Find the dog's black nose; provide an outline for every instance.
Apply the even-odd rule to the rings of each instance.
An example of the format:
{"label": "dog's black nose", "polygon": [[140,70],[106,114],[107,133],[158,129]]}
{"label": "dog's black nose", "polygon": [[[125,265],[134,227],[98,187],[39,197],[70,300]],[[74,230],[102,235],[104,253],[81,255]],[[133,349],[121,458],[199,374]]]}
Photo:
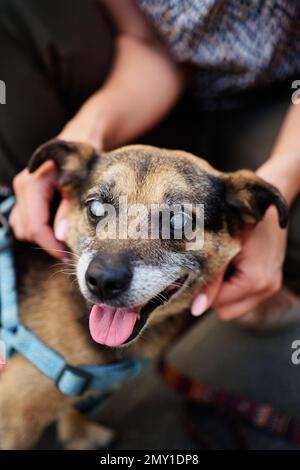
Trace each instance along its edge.
{"label": "dog's black nose", "polygon": [[87,286],[91,292],[101,299],[106,300],[112,299],[118,296],[123,291],[129,287],[132,277],[132,272],[129,265],[126,261],[118,259],[118,262],[115,262],[111,259],[107,261],[97,257],[90,263],[85,275]]}

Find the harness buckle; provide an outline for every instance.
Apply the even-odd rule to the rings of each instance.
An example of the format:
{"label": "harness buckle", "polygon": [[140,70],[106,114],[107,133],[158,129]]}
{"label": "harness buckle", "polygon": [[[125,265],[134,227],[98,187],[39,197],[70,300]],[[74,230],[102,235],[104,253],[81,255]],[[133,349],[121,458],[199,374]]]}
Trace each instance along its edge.
{"label": "harness buckle", "polygon": [[91,374],[81,369],[66,364],[62,369],[59,374],[55,381],[55,385],[63,394],[74,396],[83,394],[88,388],[93,378]]}

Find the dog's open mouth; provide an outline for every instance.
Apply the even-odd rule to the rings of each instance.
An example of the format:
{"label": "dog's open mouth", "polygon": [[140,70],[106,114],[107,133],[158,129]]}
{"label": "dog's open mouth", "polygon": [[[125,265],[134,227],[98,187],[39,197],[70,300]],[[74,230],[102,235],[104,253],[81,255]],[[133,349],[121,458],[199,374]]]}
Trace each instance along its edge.
{"label": "dog's open mouth", "polygon": [[127,343],[134,339],[142,329],[153,310],[165,304],[184,286],[188,276],[185,275],[166,287],[162,292],[155,296],[143,306],[128,308],[121,308],[103,304],[98,304],[93,306],[90,314],[89,323],[90,333],[94,341],[100,344],[112,347],[117,347]]}

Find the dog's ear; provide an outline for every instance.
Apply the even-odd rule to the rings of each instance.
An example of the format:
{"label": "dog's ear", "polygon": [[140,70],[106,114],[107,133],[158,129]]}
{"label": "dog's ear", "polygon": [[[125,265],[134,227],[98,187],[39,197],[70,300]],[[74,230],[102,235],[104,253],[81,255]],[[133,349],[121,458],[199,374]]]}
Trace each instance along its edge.
{"label": "dog's ear", "polygon": [[277,209],[280,227],[283,228],[287,226],[288,218],[288,204],[278,189],[257,176],[252,172],[248,170],[241,170],[236,172],[228,174],[225,178],[226,182],[226,208],[228,225],[232,232],[236,232],[244,229],[246,225],[252,226],[259,222],[263,218],[266,211],[273,204]]}
{"label": "dog's ear", "polygon": [[99,159],[99,155],[95,149],[88,144],[75,142],[70,142],[54,139],[42,145],[35,151],[30,160],[28,166],[29,172],[33,172],[41,166],[45,161],[50,160],[54,162],[58,171],[60,186],[74,186],[84,180],[96,161]]}

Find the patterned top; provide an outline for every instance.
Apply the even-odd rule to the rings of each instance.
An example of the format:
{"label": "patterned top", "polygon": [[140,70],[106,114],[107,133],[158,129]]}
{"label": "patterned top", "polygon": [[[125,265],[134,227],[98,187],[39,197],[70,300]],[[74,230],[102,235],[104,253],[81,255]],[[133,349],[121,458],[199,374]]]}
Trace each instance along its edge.
{"label": "patterned top", "polygon": [[300,72],[300,0],[136,0],[139,6],[151,20],[177,61],[190,63],[197,66],[197,92],[201,97],[212,98],[237,92],[255,86],[259,86],[280,81],[294,77]]}

